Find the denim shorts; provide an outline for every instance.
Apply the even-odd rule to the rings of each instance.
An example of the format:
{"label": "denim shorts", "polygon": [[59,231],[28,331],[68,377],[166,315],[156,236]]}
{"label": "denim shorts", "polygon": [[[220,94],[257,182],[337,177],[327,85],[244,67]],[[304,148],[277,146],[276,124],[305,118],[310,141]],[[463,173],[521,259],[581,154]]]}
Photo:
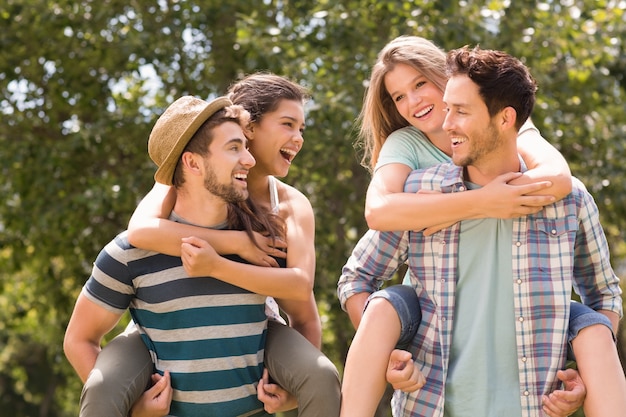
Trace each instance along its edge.
{"label": "denim shorts", "polygon": [[[414,289],[407,285],[394,285],[378,291],[369,296],[368,301],[374,298],[384,298],[393,306],[397,313],[401,324],[401,333],[396,347],[402,349],[406,349],[414,337],[421,321],[421,311],[418,298]],[[568,349],[567,356],[568,360],[575,360],[571,343],[581,330],[592,325],[601,324],[607,326],[612,332],[612,326],[608,318],[602,314],[581,303],[572,300],[570,304],[570,314],[568,332]]]}
{"label": "denim shorts", "polygon": [[[571,345],[572,341],[578,334],[581,330],[592,325],[601,324],[607,326],[612,331],[612,326],[610,320],[604,315],[579,302],[572,300],[570,304],[570,314],[568,336],[568,360],[575,360]],[[615,335],[613,335],[613,336],[615,340]]]}
{"label": "denim shorts", "polygon": [[368,302],[374,298],[382,298],[387,300],[393,306],[399,317],[401,325],[401,332],[400,337],[396,346],[399,349],[407,349],[414,337],[420,324],[422,316],[418,298],[414,288],[406,285],[394,285],[375,292],[370,295],[367,301]]}

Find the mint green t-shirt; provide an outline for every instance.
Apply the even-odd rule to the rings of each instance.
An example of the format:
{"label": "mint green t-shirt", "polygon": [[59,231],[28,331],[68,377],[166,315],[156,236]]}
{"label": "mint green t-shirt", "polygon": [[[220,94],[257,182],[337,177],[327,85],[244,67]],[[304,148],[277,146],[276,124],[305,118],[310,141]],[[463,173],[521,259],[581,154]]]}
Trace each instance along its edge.
{"label": "mint green t-shirt", "polygon": [[492,219],[462,220],[458,256],[458,271],[454,320],[448,372],[446,379],[444,417],[514,417],[522,415],[519,389],[519,378],[516,353],[515,328],[511,247],[512,241],[512,220]]}
{"label": "mint green t-shirt", "polygon": [[382,146],[375,169],[387,164],[396,163],[404,164],[413,170],[427,168],[443,162],[448,162],[450,159],[447,155],[434,145],[430,141],[424,134],[413,126],[409,126],[392,132]]}
{"label": "mint green t-shirt", "polygon": [[[392,132],[382,146],[375,169],[388,164],[397,163],[403,164],[409,167],[413,170],[427,168],[451,160],[446,154],[438,148],[419,130],[411,125]],[[408,270],[403,279],[403,284],[411,286],[410,277],[410,273]]]}
{"label": "mint green t-shirt", "polygon": [[[403,164],[409,167],[413,170],[427,168],[441,163],[450,161],[450,157],[434,145],[430,141],[421,131],[411,125],[392,132],[382,146],[376,166],[375,170],[384,165],[395,163]],[[528,130],[538,131],[529,118],[520,129],[520,134]]]}

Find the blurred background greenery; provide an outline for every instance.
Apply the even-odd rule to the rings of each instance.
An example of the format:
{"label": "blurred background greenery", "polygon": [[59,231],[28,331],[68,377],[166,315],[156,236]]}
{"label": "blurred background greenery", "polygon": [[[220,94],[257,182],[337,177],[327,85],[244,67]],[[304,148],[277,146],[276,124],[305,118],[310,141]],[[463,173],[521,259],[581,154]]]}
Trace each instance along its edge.
{"label": "blurred background greenery", "polygon": [[[623,166],[626,156],[625,100],[626,96],[626,2],[615,0],[472,1],[282,0],[195,1],[175,0],[4,0],[0,5],[0,178],[0,326],[0,414],[18,417],[76,416],[81,384],[64,358],[61,339],[74,302],[100,248],[125,227],[136,204],[152,185],[154,168],[146,153],[147,138],[155,119],[170,102],[186,93],[206,98],[223,93],[232,80],[260,69],[294,78],[312,91],[304,147],[286,180],[308,195],[316,212],[318,264],[315,289],[324,328],[324,350],[341,369],[353,332],[345,313],[339,308],[335,291],[340,269],[364,229],[363,206],[369,174],[359,163],[361,154],[354,146],[356,121],[370,69],[381,46],[399,34],[415,34],[431,39],[445,50],[467,44],[504,50],[526,61],[539,83],[538,103],[533,118],[540,130],[567,158],[574,174],[582,179],[598,203],[611,248],[613,264],[620,278],[626,278],[626,179]],[[625,352],[626,337],[622,331],[618,346]],[[381,407],[380,416],[389,415],[388,407]]]}

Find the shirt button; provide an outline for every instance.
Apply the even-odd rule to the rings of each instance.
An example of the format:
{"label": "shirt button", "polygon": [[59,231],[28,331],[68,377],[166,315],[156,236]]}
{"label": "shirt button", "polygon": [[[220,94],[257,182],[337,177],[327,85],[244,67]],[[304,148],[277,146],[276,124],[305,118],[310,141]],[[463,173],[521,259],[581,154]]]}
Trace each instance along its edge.
{"label": "shirt button", "polygon": [[530,394],[528,390],[526,390],[523,392],[524,396],[529,396],[529,394]]}
{"label": "shirt button", "polygon": [[521,246],[521,242],[517,241],[516,243],[515,241],[515,246],[520,247]]}
{"label": "shirt button", "polygon": [[527,360],[527,359],[525,356],[521,358],[522,363],[523,362],[526,362]]}
{"label": "shirt button", "polygon": [[521,285],[523,281],[521,280],[523,279],[518,279],[516,280],[517,284]]}
{"label": "shirt button", "polygon": [[556,235],[557,231],[554,229],[552,229],[551,232],[552,235]]}
{"label": "shirt button", "polygon": [[524,320],[524,318],[523,317],[519,317],[518,320],[519,322],[523,322]]}
{"label": "shirt button", "polygon": [[464,186],[459,186],[459,191],[465,191],[466,189],[466,187]]}
{"label": "shirt button", "polygon": [[441,320],[441,321],[445,322],[446,321],[446,317],[442,317]]}

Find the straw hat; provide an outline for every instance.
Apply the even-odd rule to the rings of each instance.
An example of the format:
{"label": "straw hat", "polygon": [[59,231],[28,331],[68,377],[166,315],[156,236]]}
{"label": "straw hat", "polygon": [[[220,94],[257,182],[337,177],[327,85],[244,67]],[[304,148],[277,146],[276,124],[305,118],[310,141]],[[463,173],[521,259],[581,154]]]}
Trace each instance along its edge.
{"label": "straw hat", "polygon": [[183,96],[172,103],[158,119],[151,132],[148,143],[148,151],[151,158],[158,167],[154,177],[157,182],[172,186],[172,179],[175,168],[187,144],[203,123],[219,110],[232,104],[231,100],[226,97],[219,97],[209,102],[190,96]]}

